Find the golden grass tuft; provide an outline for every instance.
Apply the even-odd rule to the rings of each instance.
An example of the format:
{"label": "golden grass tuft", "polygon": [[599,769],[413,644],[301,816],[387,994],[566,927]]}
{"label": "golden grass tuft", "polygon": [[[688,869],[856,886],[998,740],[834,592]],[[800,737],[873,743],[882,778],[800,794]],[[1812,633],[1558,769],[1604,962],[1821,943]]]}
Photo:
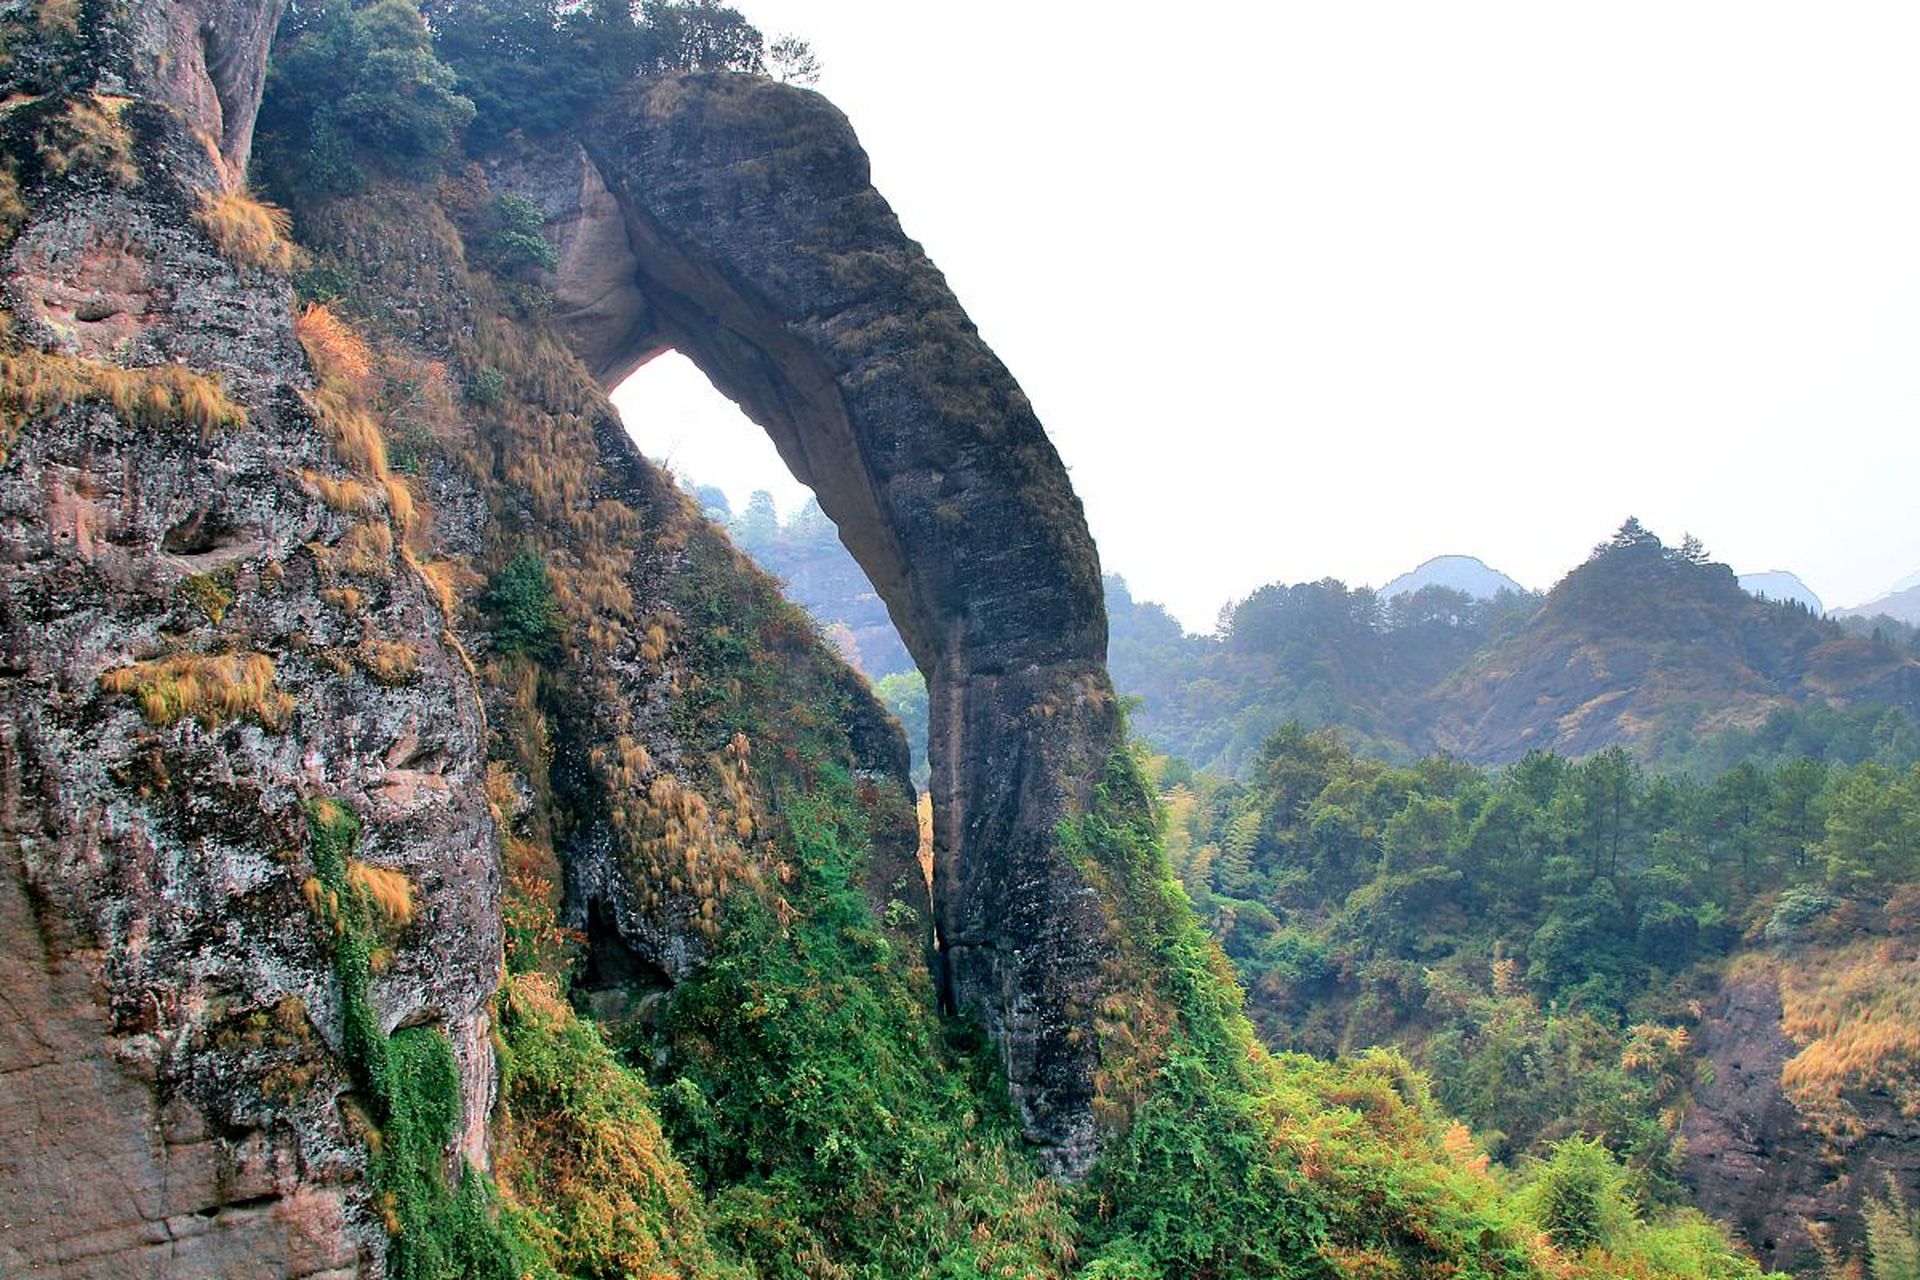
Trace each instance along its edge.
{"label": "golden grass tuft", "polygon": [[36,141],[44,166],[57,177],[79,170],[98,169],[120,187],[131,187],[139,181],[139,171],[134,158],[132,133],[123,116],[130,98],[98,93],[73,100],[64,114],[49,124]]}
{"label": "golden grass tuft", "polygon": [[393,928],[403,928],[412,921],[415,909],[412,884],[404,874],[394,870],[372,866],[358,860],[349,860],[347,871],[349,884],[364,896]]}
{"label": "golden grass tuft", "polygon": [[385,523],[369,523],[357,524],[342,538],[335,551],[334,567],[345,575],[384,580],[392,575],[393,534]]}
{"label": "golden grass tuft", "polygon": [[363,605],[363,597],[360,591],[351,587],[336,587],[323,589],[318,593],[322,601],[339,609],[349,616],[358,615]]}
{"label": "golden grass tuft", "polygon": [[373,354],[367,343],[330,308],[322,304],[308,304],[295,321],[295,332],[321,382],[341,383],[345,388],[357,389],[363,386],[373,367]]}
{"label": "golden grass tuft", "polygon": [[1857,943],[1780,973],[1784,1031],[1803,1048],[1782,1067],[1781,1084],[1790,1099],[1830,1140],[1858,1137],[1864,1125],[1846,1095],[1884,1090],[1908,1117],[1920,1117],[1920,955],[1909,940],[1881,939]]}
{"label": "golden grass tuft", "polygon": [[318,876],[308,876],[301,886],[302,895],[314,916],[330,925],[337,934],[342,927],[337,894],[326,886]]}
{"label": "golden grass tuft", "polygon": [[377,422],[369,413],[353,404],[347,396],[328,386],[324,386],[305,397],[316,416],[329,431],[342,460],[350,470],[363,477],[384,483],[388,473],[388,462],[383,434]]}
{"label": "golden grass tuft", "polygon": [[204,195],[195,219],[226,259],[239,265],[256,268],[283,275],[291,273],[297,261],[297,251],[291,240],[291,218],[284,210],[257,199],[240,189],[217,195]]}
{"label": "golden grass tuft", "polygon": [[395,523],[403,533],[413,527],[415,515],[415,501],[411,490],[402,477],[386,474],[381,479],[388,509]]}
{"label": "golden grass tuft", "polygon": [[195,427],[204,438],[217,429],[242,427],[247,421],[245,409],[227,398],[218,379],[174,364],[126,369],[99,361],[30,349],[0,356],[0,446],[27,422],[78,404],[103,404],[128,423],[148,427]]}
{"label": "golden grass tuft", "polygon": [[418,571],[447,618],[455,618],[462,601],[485,584],[486,579],[461,560],[448,559],[417,563]]}
{"label": "golden grass tuft", "polygon": [[132,664],[103,673],[98,682],[106,692],[135,696],[147,721],[165,727],[190,716],[209,729],[227,721],[245,717],[272,731],[283,728],[293,708],[293,698],[277,688],[273,660],[259,653],[241,652],[211,655],[187,652]]}
{"label": "golden grass tuft", "polygon": [[388,641],[370,638],[363,641],[354,652],[354,660],[366,674],[376,682],[390,687],[407,684],[418,674],[419,652],[411,643],[401,641]]}
{"label": "golden grass tuft", "polygon": [[331,508],[344,514],[357,515],[372,514],[380,509],[382,501],[380,492],[372,486],[351,478],[336,479],[311,470],[301,472],[301,480]]}

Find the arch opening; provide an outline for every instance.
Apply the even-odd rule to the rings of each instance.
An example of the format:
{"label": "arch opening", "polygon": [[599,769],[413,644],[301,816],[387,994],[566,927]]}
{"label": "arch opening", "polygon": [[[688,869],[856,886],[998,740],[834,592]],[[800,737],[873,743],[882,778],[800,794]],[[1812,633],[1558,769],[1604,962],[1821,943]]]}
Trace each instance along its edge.
{"label": "arch opening", "polygon": [[915,789],[925,794],[929,777],[925,682],[893,623],[885,602],[859,562],[847,549],[810,488],[793,477],[765,432],[713,386],[698,366],[675,350],[666,350],[635,369],[610,394],[631,439],[690,492],[708,517],[726,529],[737,546],[782,583],[788,597],[808,611],[837,652],[863,675],[906,732]]}
{"label": "arch opening", "polygon": [[1119,739],[1119,718],[1105,670],[1106,624],[1097,556],[1063,466],[1021,391],[869,181],[867,161],[843,116],[817,95],[753,77],[695,74],[641,81],[582,128],[573,146],[529,148],[491,168],[493,185],[541,205],[556,252],[554,312],[586,366],[609,389],[664,350],[680,352],[767,434],[790,473],[808,488],[873,587],[927,687],[938,983],[948,1006],[975,1014],[997,1045],[1024,1131],[1056,1174],[1079,1177],[1100,1144],[1092,1109],[1100,1043],[1092,1018],[1110,981],[1112,946],[1099,889],[1061,841],[1062,824],[1087,811]]}

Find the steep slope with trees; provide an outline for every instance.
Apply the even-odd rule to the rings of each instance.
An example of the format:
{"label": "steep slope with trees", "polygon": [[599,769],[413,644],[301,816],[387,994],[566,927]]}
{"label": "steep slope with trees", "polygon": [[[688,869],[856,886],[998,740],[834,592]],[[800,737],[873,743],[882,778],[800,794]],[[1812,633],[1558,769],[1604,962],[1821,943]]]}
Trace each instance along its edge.
{"label": "steep slope with trees", "polygon": [[1489,646],[1422,700],[1415,713],[1431,745],[1482,762],[1510,762],[1534,747],[1579,755],[1626,742],[1647,757],[1677,752],[1718,731],[1757,725],[1770,711],[1799,708],[1890,708],[1911,718],[1920,713],[1920,661],[1887,645],[1851,637],[1792,602],[1766,602],[1745,594],[1725,566],[1712,563],[1695,544],[1671,550],[1631,519],[1594,557],[1557,585],[1526,628],[1501,644]]}
{"label": "steep slope with trees", "polygon": [[1915,1120],[1914,1069],[1920,1057],[1920,767],[1832,766],[1802,758],[1766,770],[1746,762],[1708,781],[1645,773],[1618,747],[1577,762],[1540,752],[1491,774],[1437,758],[1400,768],[1355,756],[1330,733],[1293,727],[1270,740],[1244,785],[1163,773],[1171,864],[1247,985],[1254,1022],[1269,1045],[1330,1055],[1376,1044],[1399,1045],[1433,1072],[1438,1096],[1505,1158],[1540,1157],[1585,1134],[1619,1155],[1643,1204],[1692,1198],[1738,1225],[1767,1265],[1811,1275],[1868,1250],[1878,1213],[1920,1199],[1920,1121]]}

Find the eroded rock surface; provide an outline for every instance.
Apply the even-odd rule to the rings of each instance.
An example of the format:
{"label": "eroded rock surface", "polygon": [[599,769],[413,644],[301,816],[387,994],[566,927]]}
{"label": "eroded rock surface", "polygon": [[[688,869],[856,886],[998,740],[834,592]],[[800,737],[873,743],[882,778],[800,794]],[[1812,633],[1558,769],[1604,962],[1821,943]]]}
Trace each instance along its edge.
{"label": "eroded rock surface", "polygon": [[[75,70],[125,98],[129,171],[44,175],[0,272],[20,351],[10,358],[0,479],[0,1000],[0,1271],[10,1276],[311,1276],[377,1267],[386,1238],[365,1181],[366,1145],[340,1101],[350,1086],[329,923],[313,903],[306,803],[336,800],[361,821],[358,860],[405,877],[413,908],[369,994],[380,1028],[433,1023],[448,1035],[464,1081],[463,1154],[483,1162],[494,1073],[486,1015],[500,960],[499,873],[481,780],[483,723],[478,701],[432,597],[399,548],[403,521],[387,509],[346,513],[325,501],[316,478],[343,479],[349,470],[306,398],[315,381],[293,332],[291,288],[283,278],[226,261],[192,218],[204,194],[225,190],[244,147],[277,5],[139,5],[85,33]],[[360,659],[374,640],[407,649],[405,678],[377,681]],[[159,55],[184,30],[204,55],[185,64]],[[115,396],[129,382],[176,392]],[[8,153],[33,154],[16,132]]]}
{"label": "eroded rock surface", "polygon": [[588,123],[575,148],[549,146],[496,166],[494,182],[543,206],[562,258],[555,289],[576,348],[608,385],[668,346],[685,353],[767,430],[795,475],[809,485],[881,595],[930,687],[936,915],[950,1001],[981,1016],[1001,1048],[1025,1128],[1057,1172],[1076,1176],[1094,1156],[1092,1011],[1098,999],[1106,924],[1097,896],[1055,845],[1057,823],[1082,811],[1119,733],[1105,662],[1106,628],[1096,553],[1063,468],[1020,389],[976,333],[941,277],[870,184],[867,161],[844,117],[816,94],[744,76],[687,75],[646,82]]}
{"label": "eroded rock surface", "polygon": [[1896,1100],[1879,1091],[1853,1091],[1848,1100],[1861,1125],[1859,1133],[1825,1137],[1782,1088],[1782,1070],[1800,1049],[1783,1030],[1779,975],[1764,965],[1729,982],[1709,1009],[1697,1035],[1697,1053],[1711,1065],[1710,1081],[1697,1087],[1679,1133],[1685,1146],[1682,1175],[1703,1210],[1737,1229],[1767,1269],[1813,1275],[1827,1272],[1817,1232],[1839,1256],[1857,1255],[1865,1242],[1858,1210],[1864,1196],[1886,1197],[1889,1183],[1907,1195],[1920,1184],[1920,1119],[1903,1114]]}

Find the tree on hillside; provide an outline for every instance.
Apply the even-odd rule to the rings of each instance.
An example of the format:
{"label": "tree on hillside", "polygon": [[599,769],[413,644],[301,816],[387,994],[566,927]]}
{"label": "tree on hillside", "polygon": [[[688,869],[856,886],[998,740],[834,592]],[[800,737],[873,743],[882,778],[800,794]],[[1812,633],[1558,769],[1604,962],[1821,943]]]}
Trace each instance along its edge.
{"label": "tree on hillside", "polygon": [[361,189],[371,174],[433,178],[476,113],[472,101],[457,91],[455,73],[435,55],[431,34],[412,0],[304,0],[291,7],[279,28],[257,125],[259,170],[282,195],[347,193]]}

